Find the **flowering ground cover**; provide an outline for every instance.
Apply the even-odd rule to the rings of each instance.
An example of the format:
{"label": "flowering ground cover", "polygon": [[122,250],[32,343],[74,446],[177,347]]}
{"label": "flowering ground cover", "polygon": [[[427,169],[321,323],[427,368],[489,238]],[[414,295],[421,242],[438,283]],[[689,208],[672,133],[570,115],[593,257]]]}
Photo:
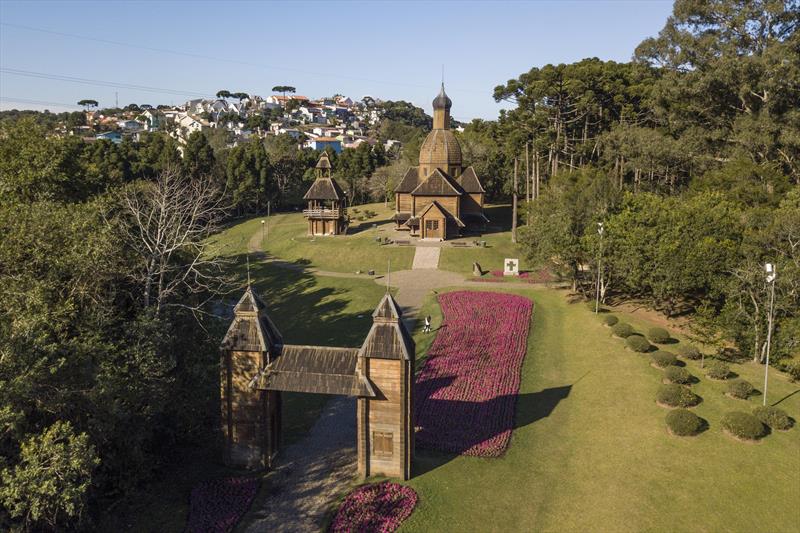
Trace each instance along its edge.
{"label": "flowering ground cover", "polygon": [[518,295],[488,292],[459,291],[442,294],[438,298],[443,316],[443,322],[422,369],[416,378],[415,407],[416,444],[423,447],[473,456],[494,457],[502,455],[508,445],[512,432],[517,395],[519,390],[521,365],[524,358],[533,304],[531,300]]}
{"label": "flowering ground cover", "polygon": [[257,491],[258,483],[256,479],[240,477],[232,477],[201,483],[191,491],[189,518],[186,531],[190,533],[220,533],[232,531],[234,527],[250,506]]}
{"label": "flowering ground cover", "polygon": [[389,482],[381,482],[360,487],[348,495],[340,507],[329,529],[329,533],[389,533],[395,531],[406,518],[411,515],[417,502],[417,494],[411,487]]}

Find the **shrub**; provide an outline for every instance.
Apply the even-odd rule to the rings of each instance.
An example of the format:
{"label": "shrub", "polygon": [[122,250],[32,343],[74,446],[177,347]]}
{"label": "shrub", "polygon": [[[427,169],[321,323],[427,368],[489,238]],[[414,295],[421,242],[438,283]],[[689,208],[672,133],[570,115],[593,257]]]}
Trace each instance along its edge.
{"label": "shrub", "polygon": [[696,405],[700,402],[701,398],[685,387],[677,384],[662,385],[657,394],[657,402],[660,404],[675,407],[691,407]]}
{"label": "shrub", "polygon": [[647,340],[643,336],[639,335],[631,335],[626,338],[626,345],[631,349],[636,352],[643,353],[649,351],[651,346]]}
{"label": "shrub", "polygon": [[677,351],[678,355],[684,358],[691,360],[697,360],[701,358],[701,354],[699,350],[695,346],[687,344],[682,344],[677,347]]}
{"label": "shrub", "polygon": [[735,436],[742,439],[753,440],[757,439],[763,436],[765,432],[764,424],[755,416],[745,412],[735,411],[726,413],[721,420],[722,427],[730,433]]}
{"label": "shrub", "polygon": [[746,399],[754,392],[754,387],[748,382],[744,380],[738,379],[732,381],[728,383],[727,389],[727,393],[732,397],[740,399]]}
{"label": "shrub", "polygon": [[634,334],[633,328],[627,323],[620,322],[615,325],[612,328],[613,335],[622,338],[626,338]]}
{"label": "shrub", "polygon": [[613,315],[608,315],[603,318],[604,325],[611,327],[617,324],[619,321],[617,317]]}
{"label": "shrub", "polygon": [[677,361],[676,357],[673,353],[663,350],[659,350],[651,355],[653,362],[657,367],[661,368],[665,368],[671,366],[676,365]]}
{"label": "shrub", "polygon": [[696,435],[702,429],[703,423],[702,419],[693,413],[685,409],[681,408],[670,411],[666,417],[666,423],[672,433],[679,436],[689,436]]}
{"label": "shrub", "polygon": [[789,375],[792,382],[800,381],[800,361],[796,361],[785,364],[785,370]]}
{"label": "shrub", "polygon": [[658,344],[662,344],[667,342],[671,339],[670,334],[666,329],[658,327],[653,327],[648,330],[647,334],[647,338],[652,342]]}
{"label": "shrub", "polygon": [[754,416],[767,426],[773,429],[780,430],[786,430],[790,429],[792,425],[792,421],[786,412],[779,408],[771,406],[758,406],[753,411]]}
{"label": "shrub", "polygon": [[712,361],[707,368],[706,374],[709,378],[718,380],[722,380],[727,379],[730,373],[730,369],[729,365],[721,361]]}
{"label": "shrub", "polygon": [[[689,384],[692,378],[691,374],[684,368],[679,367],[675,366],[667,366],[664,373],[665,378],[671,383],[684,384]],[[657,351],[655,355],[659,353],[662,353]]]}

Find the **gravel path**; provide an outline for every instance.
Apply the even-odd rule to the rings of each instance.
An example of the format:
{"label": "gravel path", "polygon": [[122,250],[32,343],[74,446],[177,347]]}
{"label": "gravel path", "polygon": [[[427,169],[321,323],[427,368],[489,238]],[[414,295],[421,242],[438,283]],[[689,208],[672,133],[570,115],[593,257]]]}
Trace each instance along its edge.
{"label": "gravel path", "polygon": [[273,532],[310,532],[319,531],[329,506],[350,483],[357,473],[356,450],[356,407],[355,398],[340,397],[330,400],[307,436],[300,441],[281,450],[277,460],[279,464],[269,480],[270,495],[259,509],[253,510],[248,516],[248,524],[242,529],[248,533]]}

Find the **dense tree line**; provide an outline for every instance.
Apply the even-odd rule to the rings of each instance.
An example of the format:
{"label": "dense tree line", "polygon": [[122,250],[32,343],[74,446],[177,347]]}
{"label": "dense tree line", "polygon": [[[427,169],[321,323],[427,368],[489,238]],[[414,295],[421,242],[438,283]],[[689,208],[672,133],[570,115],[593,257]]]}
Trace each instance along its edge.
{"label": "dense tree line", "polygon": [[[777,265],[776,298],[773,359],[797,356],[800,351],[800,178],[800,51],[797,31],[800,15],[797,2],[699,2],[679,0],[662,33],[638,46],[633,62],[622,64],[589,59],[568,65],[549,65],[531,70],[495,89],[495,98],[516,102],[516,108],[502,113],[497,123],[472,122],[461,137],[467,159],[478,157],[485,175],[503,177],[486,183],[495,193],[510,192],[513,160],[518,157],[523,195],[527,176],[541,179],[540,196],[532,195],[519,238],[530,259],[550,264],[588,296],[594,295],[600,267],[600,290],[604,297],[645,301],[669,315],[690,313],[698,338],[762,361],[764,356],[768,306],[764,262]],[[605,225],[601,240],[597,224]]]}
{"label": "dense tree line", "polygon": [[170,449],[177,444],[205,439],[213,421],[217,355],[214,333],[217,323],[206,315],[208,300],[230,287],[221,262],[206,250],[206,239],[228,213],[223,189],[206,174],[214,164],[210,151],[202,146],[186,149],[191,158],[181,159],[175,142],[165,135],[146,136],[141,143],[84,142],[73,137],[60,137],[33,119],[0,125],[0,304],[0,529],[23,527],[33,529],[91,528],[94,511],[125,495],[170,459]]}

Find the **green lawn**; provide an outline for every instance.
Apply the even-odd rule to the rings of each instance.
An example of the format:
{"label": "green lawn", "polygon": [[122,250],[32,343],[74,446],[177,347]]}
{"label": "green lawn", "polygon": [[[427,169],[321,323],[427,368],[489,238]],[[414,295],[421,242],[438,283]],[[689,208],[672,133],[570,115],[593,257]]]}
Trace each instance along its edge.
{"label": "green lawn", "polygon": [[[413,516],[403,525],[402,531],[759,531],[782,532],[797,531],[800,489],[800,428],[772,434],[756,445],[734,441],[720,430],[720,419],[727,410],[749,410],[762,401],[760,395],[745,401],[724,397],[724,383],[708,381],[693,361],[687,368],[702,381],[692,388],[705,400],[694,411],[709,422],[710,429],[695,438],[680,438],[667,435],[664,420],[667,411],[654,403],[662,372],[649,366],[647,357],[627,351],[622,341],[611,337],[609,329],[582,304],[567,305],[564,291],[524,288],[503,288],[508,291],[532,296],[536,304],[517,411],[517,425],[507,454],[499,459],[456,457],[418,450],[414,477],[410,482],[421,498]],[[771,381],[769,399],[772,404],[800,389],[776,373]],[[763,367],[735,364],[732,369],[760,389],[763,385]],[[800,392],[779,403],[794,419],[800,419]],[[421,312],[434,315],[434,327],[441,322],[438,307],[431,297]],[[422,353],[433,337],[416,331],[418,352]],[[642,331],[648,324],[640,319],[628,320]]]}
{"label": "green lawn", "polygon": [[[349,272],[374,270],[380,274],[384,274],[390,260],[392,270],[410,269],[413,260],[414,249],[410,247],[382,246],[376,242],[376,238],[387,235],[386,226],[392,224],[390,218],[395,211],[380,204],[350,207],[351,226],[346,236],[326,236],[308,237],[307,232],[307,222],[300,212],[278,214],[270,217],[267,228],[263,231],[262,246],[270,255],[285,260],[334,272]],[[215,238],[215,245],[225,250],[246,250],[247,242],[254,233],[261,231],[261,221],[265,217],[255,217],[232,226]],[[356,217],[362,217],[367,209],[378,215],[359,222]]]}
{"label": "green lawn", "polygon": [[525,270],[532,268],[532,265],[527,265],[523,254],[515,244],[511,242],[511,205],[488,205],[485,210],[486,216],[491,220],[488,224],[489,231],[479,236],[472,236],[452,240],[456,241],[463,241],[471,243],[476,240],[486,241],[486,248],[455,248],[444,246],[441,253],[439,265],[440,269],[467,274],[472,274],[472,262],[478,262],[484,271],[503,270],[503,262],[505,258],[520,258],[520,269]]}
{"label": "green lawn", "polygon": [[[350,209],[352,225],[348,235],[340,237],[307,237],[307,223],[300,212],[278,214],[270,217],[267,228],[263,228],[262,247],[274,257],[334,272],[349,272],[375,270],[379,275],[384,273],[390,259],[392,270],[411,269],[414,253],[414,247],[381,246],[375,241],[376,237],[388,235],[393,209],[380,204],[371,204],[357,207],[358,213]],[[507,205],[491,205],[486,207],[486,215],[490,218],[489,231],[479,236],[464,237],[453,241],[471,242],[477,240],[486,241],[486,248],[459,248],[443,247],[438,268],[466,274],[472,274],[472,263],[477,261],[484,270],[502,270],[504,258],[520,258],[522,271],[535,266],[526,264],[523,254],[511,240],[511,208]],[[244,252],[251,237],[262,230],[260,221],[265,218],[260,216],[248,219],[240,219],[212,239],[215,247],[227,254]],[[355,220],[367,209],[376,212],[377,216],[363,221]]]}

